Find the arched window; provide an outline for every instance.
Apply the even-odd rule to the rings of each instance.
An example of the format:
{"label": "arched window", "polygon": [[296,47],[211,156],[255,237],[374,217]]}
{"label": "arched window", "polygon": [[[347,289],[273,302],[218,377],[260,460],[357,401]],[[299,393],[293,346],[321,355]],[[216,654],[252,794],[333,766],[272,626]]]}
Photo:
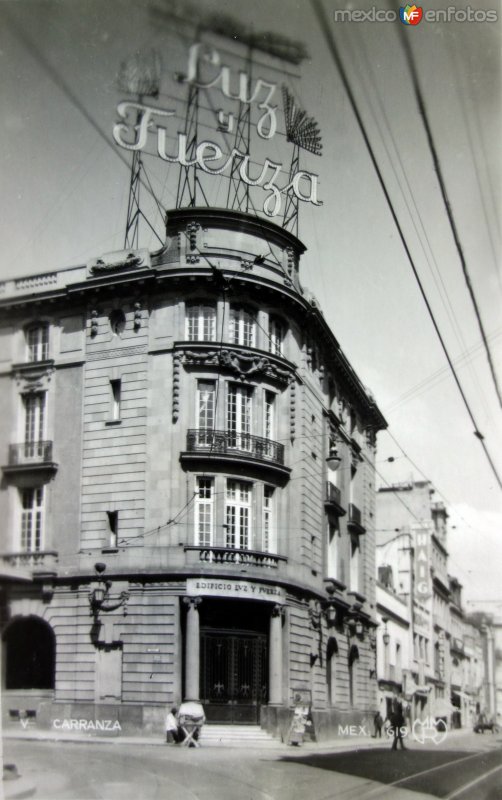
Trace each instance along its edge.
{"label": "arched window", "polygon": [[326,650],[326,677],[328,700],[329,705],[334,705],[336,698],[336,666],[338,651],[338,644],[335,637],[330,637],[328,640]]}
{"label": "arched window", "polygon": [[357,703],[357,669],[359,658],[359,653],[357,645],[352,645],[349,652],[348,664],[349,668],[349,697],[350,705],[353,706]]}
{"label": "arched window", "polygon": [[5,689],[10,690],[29,689],[48,690],[55,688],[55,658],[56,646],[54,633],[51,627],[42,619],[34,616],[15,619],[7,629],[3,637],[5,645]]}
{"label": "arched window", "polygon": [[120,335],[124,331],[126,323],[126,317],[124,311],[121,309],[115,309],[110,312],[109,319],[110,325],[113,335]]}
{"label": "arched window", "polygon": [[49,359],[49,328],[47,323],[35,323],[26,329],[27,359],[30,362],[37,362]]}

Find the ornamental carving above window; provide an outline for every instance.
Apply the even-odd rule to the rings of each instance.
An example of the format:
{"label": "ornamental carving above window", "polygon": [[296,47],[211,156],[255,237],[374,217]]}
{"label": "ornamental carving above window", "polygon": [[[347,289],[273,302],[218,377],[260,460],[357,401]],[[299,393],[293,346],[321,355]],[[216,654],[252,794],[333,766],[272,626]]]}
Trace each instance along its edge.
{"label": "ornamental carving above window", "polygon": [[235,349],[223,348],[216,350],[181,350],[182,363],[186,366],[216,366],[227,369],[235,373],[242,379],[246,379],[254,375],[273,379],[287,386],[292,377],[292,371],[282,368],[267,357],[255,354],[249,354]]}

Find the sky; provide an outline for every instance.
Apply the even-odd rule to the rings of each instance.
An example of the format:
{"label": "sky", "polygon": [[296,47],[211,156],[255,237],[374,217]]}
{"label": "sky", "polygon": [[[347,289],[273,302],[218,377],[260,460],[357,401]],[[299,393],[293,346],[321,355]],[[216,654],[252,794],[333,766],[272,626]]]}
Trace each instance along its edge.
{"label": "sky", "polygon": [[[262,55],[255,74],[288,85],[300,105],[319,122],[323,140],[322,157],[302,152],[300,167],[318,175],[321,206],[300,203],[299,236],[308,248],[301,265],[301,282],[318,298],[325,317],[363,383],[371,390],[390,427],[378,437],[377,469],[379,485],[428,477],[450,510],[449,570],[463,582],[466,609],[481,607],[502,614],[499,565],[502,561],[502,492],[490,468],[449,369],[373,167],[313,5],[305,0],[265,0],[200,1],[199,11],[227,13],[257,31],[271,31],[302,42],[310,55],[298,68],[278,65],[294,75],[271,71],[271,61]],[[500,268],[500,9],[496,3],[475,3],[475,9],[497,10],[498,22],[422,21],[415,27],[398,22],[334,22],[335,10],[398,10],[398,5],[364,2],[321,2],[390,197],[435,318],[497,472],[502,475],[502,415],[444,207],[400,39],[400,26],[409,38],[453,212],[498,378],[502,384],[502,276]],[[116,78],[122,60],[155,47],[162,61],[161,93],[155,104],[182,113],[184,91],[173,75],[185,69],[192,28],[177,30],[162,16],[174,9],[167,0],[4,0],[0,5],[0,61],[2,181],[0,187],[1,276],[8,277],[49,271],[80,263],[123,246],[129,183],[129,154],[114,142],[112,132],[121,95]],[[164,207],[174,207],[177,169],[145,154],[146,170]],[[256,145],[257,161],[267,156],[288,168],[291,153],[281,117],[279,135]],[[140,244],[156,250],[159,241],[145,227]],[[466,10],[468,3],[435,2],[433,8]],[[210,177],[218,203],[224,195],[224,181]],[[260,188],[254,195],[258,206],[266,195]],[[234,42],[228,49],[239,55],[242,46]],[[182,124],[174,119],[169,131],[174,133]],[[216,141],[209,128],[203,135]]]}

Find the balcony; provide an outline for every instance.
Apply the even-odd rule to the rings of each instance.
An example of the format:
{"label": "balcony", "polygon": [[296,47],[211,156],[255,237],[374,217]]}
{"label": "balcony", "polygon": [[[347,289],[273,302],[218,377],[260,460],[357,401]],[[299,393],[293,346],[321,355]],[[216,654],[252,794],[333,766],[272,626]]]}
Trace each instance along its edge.
{"label": "balcony", "polygon": [[54,473],[57,469],[57,465],[53,460],[53,445],[52,441],[40,441],[28,441],[21,443],[9,445],[8,464],[2,468],[5,473],[50,471]]}
{"label": "balcony", "polygon": [[362,524],[362,516],[361,511],[354,503],[349,503],[349,517],[347,525],[350,530],[359,535],[365,534],[366,530]]}
{"label": "balcony", "polygon": [[284,465],[284,446],[273,440],[248,434],[202,428],[187,430],[187,449],[179,455],[182,463],[193,463],[223,461],[243,463],[248,462],[254,469],[271,471],[285,478],[289,477],[290,469]]}
{"label": "balcony", "polygon": [[39,551],[35,552],[27,552],[5,553],[0,555],[2,563],[15,568],[23,568],[31,570],[33,574],[37,574],[52,575],[57,573],[58,553],[55,551]]}
{"label": "balcony", "polygon": [[198,554],[198,562],[207,564],[248,566],[262,568],[272,568],[277,569],[281,562],[286,563],[288,559],[284,556],[267,552],[256,551],[222,547],[184,546],[185,552]]}
{"label": "balcony", "polygon": [[452,637],[450,641],[450,652],[454,652],[463,655],[465,651],[463,639],[456,637]]}
{"label": "balcony", "polygon": [[326,481],[326,489],[325,508],[328,513],[330,512],[338,516],[344,516],[346,512],[342,505],[341,490],[330,481]]}

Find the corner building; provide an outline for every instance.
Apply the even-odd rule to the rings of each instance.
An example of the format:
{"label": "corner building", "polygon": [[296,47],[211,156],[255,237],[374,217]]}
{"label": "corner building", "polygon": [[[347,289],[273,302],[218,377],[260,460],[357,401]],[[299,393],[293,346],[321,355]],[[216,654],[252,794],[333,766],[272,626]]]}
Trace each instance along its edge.
{"label": "corner building", "polygon": [[12,719],[26,711],[37,726],[65,718],[118,720],[122,730],[161,731],[166,706],[184,699],[201,699],[209,722],[258,724],[284,736],[295,702],[309,703],[318,739],[337,732],[339,724],[357,724],[376,709],[374,471],[376,433],[386,422],[344,356],[316,301],[301,288],[298,267],[306,249],[296,237],[266,220],[227,210],[188,207],[168,213],[166,246],[154,254],[144,250],[107,254],[81,267],[5,282],[2,287],[3,320],[0,431],[4,454],[1,514],[6,523],[3,562],[32,569],[32,584],[7,586],[2,593],[5,713]]}

